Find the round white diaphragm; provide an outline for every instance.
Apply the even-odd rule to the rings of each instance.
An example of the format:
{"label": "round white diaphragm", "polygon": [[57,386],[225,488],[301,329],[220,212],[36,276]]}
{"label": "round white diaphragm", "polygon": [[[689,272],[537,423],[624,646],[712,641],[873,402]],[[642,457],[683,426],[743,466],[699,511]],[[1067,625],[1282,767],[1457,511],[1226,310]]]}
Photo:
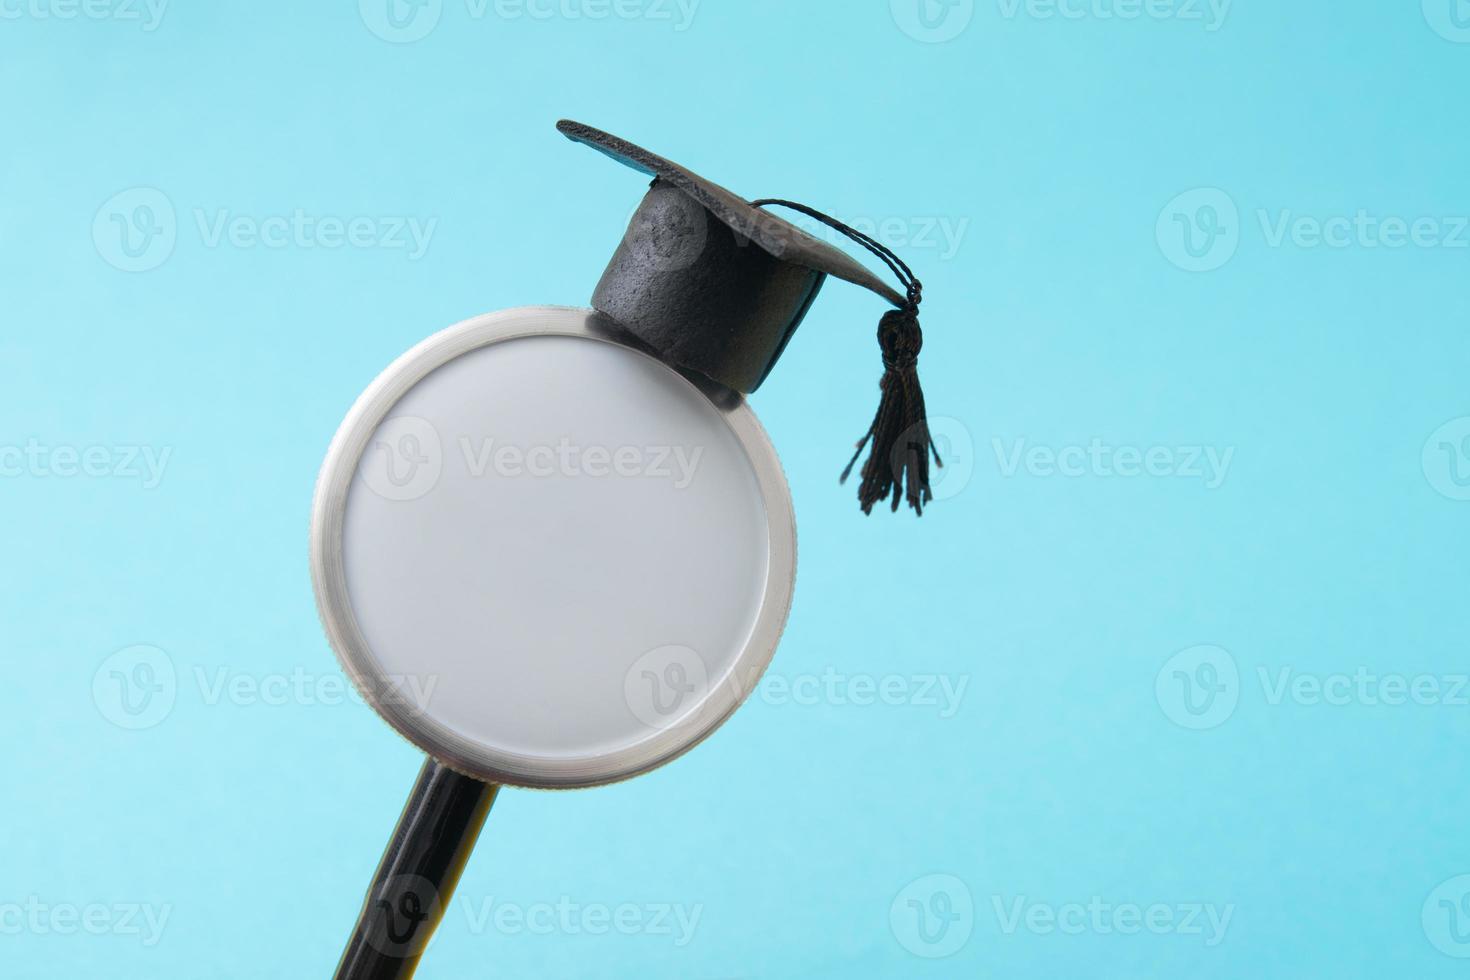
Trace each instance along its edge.
{"label": "round white diaphragm", "polygon": [[703,388],[670,367],[618,341],[594,312],[578,309],[530,307],[477,317],[433,336],[392,364],[360,397],[333,440],[318,482],[312,520],[311,563],[317,601],[329,639],[355,685],[393,727],[442,763],[488,781],[547,788],[595,785],[627,778],[669,761],[708,735],[740,705],[768,664],[789,610],[794,580],[795,536],[790,496],[775,452],[743,398]]}

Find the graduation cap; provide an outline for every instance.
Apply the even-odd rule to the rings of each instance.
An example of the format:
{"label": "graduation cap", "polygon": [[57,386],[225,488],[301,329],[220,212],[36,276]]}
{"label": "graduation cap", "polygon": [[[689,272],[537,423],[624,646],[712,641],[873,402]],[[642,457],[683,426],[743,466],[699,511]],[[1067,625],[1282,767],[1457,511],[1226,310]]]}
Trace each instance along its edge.
{"label": "graduation cap", "polygon": [[[918,316],[923,286],[902,259],[875,239],[815,209],[780,199],[747,200],[677,164],[621,138],[580,123],[563,120],[556,125],[562,134],[654,179],[592,296],[592,307],[620,325],[662,359],[741,393],[752,393],[765,381],[829,275],[868,289],[895,307],[882,316],[877,333],[884,363],[879,409],[841,477],[845,482],[866,446],[872,449],[862,468],[858,496],[864,513],[886,498],[895,512],[903,499],[919,514],[930,499],[929,457],[943,465],[930,437],[916,363],[923,342]],[[900,283],[897,290],[852,257],[769,211],[769,207],[790,208],[838,231],[882,260]]]}

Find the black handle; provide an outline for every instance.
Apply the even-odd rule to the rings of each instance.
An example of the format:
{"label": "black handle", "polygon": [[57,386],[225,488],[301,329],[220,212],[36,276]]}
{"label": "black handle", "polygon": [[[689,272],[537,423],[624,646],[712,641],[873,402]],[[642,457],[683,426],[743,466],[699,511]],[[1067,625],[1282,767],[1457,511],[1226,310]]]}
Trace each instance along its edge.
{"label": "black handle", "polygon": [[500,787],[456,773],[431,758],[425,762],[372,882],[361,913],[334,976],[336,980],[405,980],[413,975],[423,951],[442,916]]}

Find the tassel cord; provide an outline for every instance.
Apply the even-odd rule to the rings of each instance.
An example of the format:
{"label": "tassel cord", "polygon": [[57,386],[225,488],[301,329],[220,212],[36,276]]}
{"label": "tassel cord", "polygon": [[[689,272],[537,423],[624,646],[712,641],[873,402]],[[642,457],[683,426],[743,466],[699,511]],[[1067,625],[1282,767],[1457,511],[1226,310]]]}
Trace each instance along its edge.
{"label": "tassel cord", "polygon": [[916,312],[922,299],[922,284],[903,260],[889,248],[870,236],[822,212],[799,203],[780,199],[760,199],[750,203],[756,207],[778,206],[799,212],[833,229],[861,245],[884,262],[899,280],[907,295],[907,306]]}

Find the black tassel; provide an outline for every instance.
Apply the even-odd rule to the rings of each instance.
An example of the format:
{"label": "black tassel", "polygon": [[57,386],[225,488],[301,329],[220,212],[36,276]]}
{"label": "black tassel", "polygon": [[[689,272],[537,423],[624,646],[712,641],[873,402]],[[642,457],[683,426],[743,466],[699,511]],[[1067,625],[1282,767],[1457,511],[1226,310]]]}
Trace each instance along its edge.
{"label": "black tassel", "polygon": [[929,458],[932,453],[936,467],[944,465],[929,433],[924,397],[917,374],[917,358],[923,344],[918,314],[923,292],[922,284],[902,258],[876,239],[806,205],[780,199],[761,199],[751,203],[759,207],[775,205],[794,209],[834,229],[878,256],[898,278],[907,292],[903,305],[883,315],[877,332],[885,368],[880,384],[882,393],[878,411],[840,479],[846,481],[866,445],[873,443],[871,452],[862,469],[858,496],[863,512],[869,515],[876,503],[891,496],[891,508],[895,513],[903,499],[922,517],[923,506],[933,500],[929,477]]}
{"label": "black tassel", "polygon": [[924,398],[917,372],[917,358],[922,346],[922,331],[919,323],[917,290],[911,290],[908,305],[884,314],[877,332],[885,369],[880,382],[881,402],[870,428],[857,445],[855,453],[840,477],[845,483],[864,448],[871,442],[872,450],[862,468],[858,496],[863,512],[869,515],[875,503],[891,497],[891,509],[896,513],[902,498],[922,517],[923,505],[933,500],[929,476],[929,458],[931,453],[937,466],[944,465],[929,434]]}

